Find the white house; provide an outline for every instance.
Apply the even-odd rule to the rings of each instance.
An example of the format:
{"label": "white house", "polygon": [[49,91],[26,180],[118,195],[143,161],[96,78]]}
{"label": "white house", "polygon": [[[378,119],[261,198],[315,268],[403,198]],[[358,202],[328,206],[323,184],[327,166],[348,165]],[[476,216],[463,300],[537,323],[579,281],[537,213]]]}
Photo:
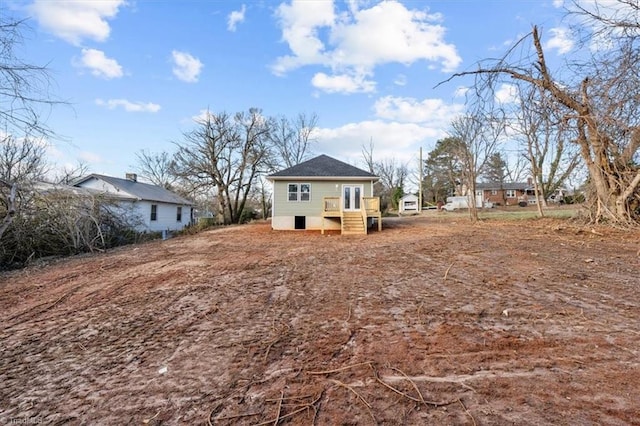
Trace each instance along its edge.
{"label": "white house", "polygon": [[138,182],[136,174],[127,174],[125,179],[96,174],[91,174],[77,181],[74,186],[99,192],[116,200],[123,213],[129,216],[130,221],[134,224],[137,231],[144,232],[155,232],[168,230],[173,231],[182,229],[193,221],[193,203],[186,199],[164,188],[154,185]]}

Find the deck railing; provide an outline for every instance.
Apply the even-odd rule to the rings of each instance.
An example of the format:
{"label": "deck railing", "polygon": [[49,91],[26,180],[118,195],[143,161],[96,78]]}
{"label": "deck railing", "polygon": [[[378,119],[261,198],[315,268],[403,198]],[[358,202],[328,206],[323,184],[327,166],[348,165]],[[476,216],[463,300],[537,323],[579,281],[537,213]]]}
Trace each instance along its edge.
{"label": "deck railing", "polygon": [[339,197],[324,197],[323,202],[323,213],[339,213],[341,210],[341,198]]}
{"label": "deck railing", "polygon": [[368,232],[368,227],[367,208],[366,210],[367,205],[364,200],[364,197],[361,201],[361,206],[360,210],[362,218],[364,230],[364,233],[367,234]]}
{"label": "deck railing", "polygon": [[[323,197],[323,213],[340,213],[342,209],[342,197]],[[360,202],[361,206],[361,209],[363,209],[369,214],[374,214],[380,212],[380,197],[362,197]]]}
{"label": "deck railing", "polygon": [[[369,217],[376,219],[378,224],[378,230],[381,231],[381,222],[380,199],[379,197],[362,197],[360,201],[360,210],[366,230],[367,225],[367,221]],[[324,228],[325,218],[338,217],[342,217],[343,213],[342,206],[343,206],[341,197],[323,197],[322,212],[322,233],[324,233]],[[344,223],[341,220],[341,229]]]}
{"label": "deck railing", "polygon": [[380,212],[380,198],[378,197],[363,197],[362,200],[365,209],[367,213],[375,213]]}

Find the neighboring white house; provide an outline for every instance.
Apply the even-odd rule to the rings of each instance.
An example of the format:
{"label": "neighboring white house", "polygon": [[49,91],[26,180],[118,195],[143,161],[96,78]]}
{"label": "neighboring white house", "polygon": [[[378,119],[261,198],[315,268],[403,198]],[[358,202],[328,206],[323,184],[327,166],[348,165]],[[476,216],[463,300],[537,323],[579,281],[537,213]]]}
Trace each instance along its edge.
{"label": "neighboring white house", "polygon": [[78,180],[73,186],[94,190],[116,199],[123,213],[129,216],[130,222],[134,224],[137,231],[144,232],[153,232],[169,230],[173,231],[182,229],[193,221],[193,203],[186,199],[164,188],[154,185],[138,182],[136,174],[127,174],[125,179],[96,174],[92,174]]}
{"label": "neighboring white house", "polygon": [[399,202],[399,213],[411,213],[420,211],[419,205],[419,201],[418,196],[413,194],[409,194],[402,197]]}

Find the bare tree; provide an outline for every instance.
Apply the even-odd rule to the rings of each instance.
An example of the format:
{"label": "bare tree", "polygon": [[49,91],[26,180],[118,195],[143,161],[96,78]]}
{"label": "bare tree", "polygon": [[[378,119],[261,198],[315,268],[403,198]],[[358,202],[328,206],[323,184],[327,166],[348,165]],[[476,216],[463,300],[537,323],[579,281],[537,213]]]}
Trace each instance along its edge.
{"label": "bare tree", "polygon": [[82,177],[86,176],[90,170],[89,166],[86,162],[80,161],[74,166],[70,167],[64,167],[58,175],[54,178],[54,182],[61,184],[68,185],[72,185],[76,181]]}
{"label": "bare tree", "polygon": [[516,113],[516,128],[517,132],[526,152],[524,155],[529,163],[534,186],[539,215],[544,216],[543,207],[546,207],[548,198],[563,185],[579,165],[580,155],[576,145],[570,142],[571,130],[563,119],[565,110],[559,114],[544,92],[533,86],[524,86],[519,89],[518,109]]}
{"label": "bare tree", "polygon": [[31,138],[18,139],[7,134],[0,141],[0,238],[11,224],[22,205],[25,203],[25,199],[29,193],[27,189],[28,185],[44,176],[47,170],[47,165],[45,161],[45,146]]}
{"label": "bare tree", "polygon": [[463,182],[467,189],[467,195],[469,199],[469,207],[470,217],[473,222],[478,220],[476,189],[478,178],[493,154],[497,151],[499,141],[504,129],[504,122],[500,119],[487,115],[476,113],[477,114],[463,116],[454,120],[451,125],[450,135],[456,140],[455,151],[462,164]]}
{"label": "bare tree", "polygon": [[517,152],[517,155],[508,158],[505,167],[506,181],[514,182],[518,182],[523,180],[528,175],[530,166],[529,163],[525,157],[521,152]]}
{"label": "bare tree", "polygon": [[278,117],[272,120],[270,136],[270,139],[274,147],[276,156],[275,160],[277,163],[274,168],[280,168],[277,166],[288,168],[307,160],[312,152],[312,144],[316,142],[314,135],[317,125],[318,119],[316,113],[309,116],[301,112],[294,120],[290,119],[284,116]]}
{"label": "bare tree", "polygon": [[3,3],[0,7],[0,238],[4,234],[18,212],[25,192],[22,187],[32,179],[41,177],[45,168],[44,146],[39,142],[42,138],[54,134],[41,119],[42,111],[62,102],[53,100],[49,92],[50,80],[48,68],[27,63],[20,56],[16,50],[23,45],[23,32],[28,29],[25,22],[10,18]]}
{"label": "bare tree", "polygon": [[[592,188],[592,220],[596,222],[607,219],[613,222],[627,224],[640,222],[640,168],[638,161],[640,146],[640,84],[640,52],[637,19],[638,7],[637,2],[628,0],[616,0],[615,4],[625,17],[631,17],[631,23],[595,12],[580,15],[588,22],[595,21],[603,26],[599,31],[610,36],[608,49],[600,54],[594,53],[589,62],[583,62],[572,70],[581,78],[579,82],[563,81],[555,78],[547,63],[540,33],[535,25],[531,33],[523,38],[501,59],[481,62],[477,70],[454,74],[450,79],[458,76],[471,75],[476,76],[476,87],[496,87],[504,77],[517,80],[541,90],[552,102],[552,106],[557,111],[566,108],[563,119],[574,127],[581,158],[589,173],[589,181]],[[532,40],[534,57],[529,57],[524,44],[528,39]],[[630,28],[625,32],[619,31],[618,24]],[[517,57],[516,47],[522,48],[523,55]]]}
{"label": "bare tree", "polygon": [[140,176],[155,185],[171,190],[173,190],[178,178],[175,173],[175,159],[167,152],[154,153],[142,150],[136,153],[137,164],[136,170]]}
{"label": "bare tree", "polygon": [[178,148],[175,158],[175,171],[179,177],[191,181],[195,188],[202,187],[208,188],[215,187],[217,191],[217,215],[225,223],[239,223],[245,204],[258,175],[264,171],[272,161],[272,154],[269,141],[270,123],[261,113],[260,109],[251,109],[247,112],[241,112],[231,116],[225,112],[216,114],[208,113],[206,117],[198,122],[195,130],[184,134],[184,141],[176,144]]}
{"label": "bare tree", "polygon": [[382,160],[374,160],[374,146],[371,140],[368,146],[362,145],[362,158],[368,171],[381,179],[374,185],[374,194],[381,197],[381,202],[382,206],[387,206],[391,205],[392,208],[397,209],[397,194],[403,192],[406,181],[409,175],[409,169],[407,164],[398,161],[394,158],[386,158]]}
{"label": "bare tree", "polygon": [[573,0],[567,8],[568,15],[577,17],[578,32],[582,32],[585,24],[592,28],[590,39],[594,37],[605,39],[616,39],[621,38],[628,42],[634,42],[640,39],[640,3],[636,0],[595,0],[588,2]]}
{"label": "bare tree", "polygon": [[23,33],[29,28],[24,20],[16,20],[9,18],[4,9],[7,6],[0,6],[0,128],[4,133],[14,135],[26,135],[47,136],[52,135],[52,131],[41,119],[44,110],[49,109],[62,102],[53,99],[49,91],[51,83],[49,72],[46,66],[40,66],[27,63],[20,56],[17,51],[23,44]]}

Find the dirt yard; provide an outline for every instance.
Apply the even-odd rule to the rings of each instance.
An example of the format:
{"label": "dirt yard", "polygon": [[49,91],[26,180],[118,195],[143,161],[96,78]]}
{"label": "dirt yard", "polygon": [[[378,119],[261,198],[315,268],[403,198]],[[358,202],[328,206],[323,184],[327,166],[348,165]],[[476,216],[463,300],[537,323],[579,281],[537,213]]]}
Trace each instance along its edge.
{"label": "dirt yard", "polygon": [[427,217],[385,219],[383,231],[352,237],[305,232],[274,232],[267,223],[235,227],[58,261],[0,275],[0,424],[69,424],[104,425],[128,424],[275,425],[415,424],[466,425],[640,425],[640,233],[589,227],[556,219],[483,222],[474,226],[458,216],[433,214]]}

